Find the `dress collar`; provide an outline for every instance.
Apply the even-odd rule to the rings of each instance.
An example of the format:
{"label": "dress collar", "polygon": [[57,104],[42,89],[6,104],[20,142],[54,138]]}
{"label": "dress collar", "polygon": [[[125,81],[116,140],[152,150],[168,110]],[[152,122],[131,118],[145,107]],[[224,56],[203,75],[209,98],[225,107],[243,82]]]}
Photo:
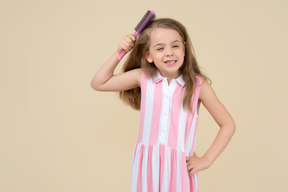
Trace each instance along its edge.
{"label": "dress collar", "polygon": [[[158,83],[162,81],[165,77],[162,76],[159,71],[158,71],[156,75],[153,80],[154,80],[155,83]],[[181,75],[176,79],[175,79],[177,83],[181,85],[183,88],[185,86],[185,82],[182,75]]]}

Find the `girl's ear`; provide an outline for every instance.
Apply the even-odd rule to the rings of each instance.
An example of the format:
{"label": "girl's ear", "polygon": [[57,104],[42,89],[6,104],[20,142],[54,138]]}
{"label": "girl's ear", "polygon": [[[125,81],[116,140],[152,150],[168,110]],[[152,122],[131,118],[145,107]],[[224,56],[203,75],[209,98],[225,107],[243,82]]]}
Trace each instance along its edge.
{"label": "girl's ear", "polygon": [[154,62],[153,61],[153,59],[152,59],[150,54],[148,50],[145,55],[146,60],[150,63]]}

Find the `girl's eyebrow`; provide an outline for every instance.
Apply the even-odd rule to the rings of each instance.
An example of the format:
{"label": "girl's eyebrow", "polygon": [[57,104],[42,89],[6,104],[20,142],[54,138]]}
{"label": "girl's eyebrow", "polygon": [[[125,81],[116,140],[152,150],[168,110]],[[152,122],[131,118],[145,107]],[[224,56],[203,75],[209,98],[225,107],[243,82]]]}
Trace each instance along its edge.
{"label": "girl's eyebrow", "polygon": [[[164,45],[166,44],[163,43],[158,43],[153,46],[154,47]],[[175,40],[170,43],[172,44],[177,42],[181,43],[180,42],[179,40]]]}
{"label": "girl's eyebrow", "polygon": [[162,43],[158,43],[153,46],[154,47],[160,46],[165,44]]}

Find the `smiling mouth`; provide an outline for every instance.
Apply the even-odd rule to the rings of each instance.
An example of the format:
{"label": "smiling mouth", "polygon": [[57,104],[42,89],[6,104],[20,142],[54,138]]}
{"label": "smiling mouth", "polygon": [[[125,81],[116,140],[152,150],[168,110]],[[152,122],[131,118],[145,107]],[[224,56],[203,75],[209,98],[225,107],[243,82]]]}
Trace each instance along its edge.
{"label": "smiling mouth", "polygon": [[173,65],[177,63],[177,60],[168,60],[163,62],[167,65]]}

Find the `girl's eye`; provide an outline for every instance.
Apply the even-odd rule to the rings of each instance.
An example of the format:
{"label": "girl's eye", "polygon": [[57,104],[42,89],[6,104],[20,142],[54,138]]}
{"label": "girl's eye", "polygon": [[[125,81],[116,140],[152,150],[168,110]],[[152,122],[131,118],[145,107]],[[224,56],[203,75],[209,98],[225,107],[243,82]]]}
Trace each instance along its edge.
{"label": "girl's eye", "polygon": [[172,48],[178,48],[180,46],[178,45],[173,45]]}
{"label": "girl's eye", "polygon": [[160,47],[156,49],[158,50],[156,51],[161,51],[165,48]]}

